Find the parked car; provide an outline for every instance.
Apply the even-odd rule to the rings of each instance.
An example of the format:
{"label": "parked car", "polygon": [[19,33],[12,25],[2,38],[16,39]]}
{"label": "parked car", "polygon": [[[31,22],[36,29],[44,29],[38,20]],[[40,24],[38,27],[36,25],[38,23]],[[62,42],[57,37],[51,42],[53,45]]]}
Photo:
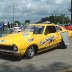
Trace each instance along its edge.
{"label": "parked car", "polygon": [[12,31],[17,32],[21,32],[22,31],[21,27],[15,27],[13,28],[14,30]]}
{"label": "parked car", "polygon": [[63,24],[59,25],[61,26],[68,30],[72,30],[72,25],[70,24]]}
{"label": "parked car", "polygon": [[68,30],[69,37],[72,38],[72,24],[62,24],[58,25],[66,29],[67,30]]}
{"label": "parked car", "polygon": [[10,34],[23,31],[22,28],[23,27],[12,27],[14,28],[10,28],[8,29],[9,33]]}
{"label": "parked car", "polygon": [[[16,56],[20,56],[18,57],[25,55],[25,57],[29,59],[33,57],[35,54],[45,50],[53,48],[57,46],[63,46],[60,48],[66,48],[66,46],[62,36],[61,33],[67,32],[67,33],[69,32],[65,29],[61,27],[54,24],[30,24],[32,25],[25,26],[24,31],[22,32],[10,34],[4,37],[0,38],[0,53],[3,53],[7,55],[8,54],[9,55]],[[66,39],[66,36],[65,37]]]}

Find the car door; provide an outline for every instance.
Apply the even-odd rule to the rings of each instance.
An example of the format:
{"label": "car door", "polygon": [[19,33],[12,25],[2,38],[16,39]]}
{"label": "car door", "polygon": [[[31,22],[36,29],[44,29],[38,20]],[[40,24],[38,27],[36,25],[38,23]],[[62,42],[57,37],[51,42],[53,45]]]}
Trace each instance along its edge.
{"label": "car door", "polygon": [[35,26],[34,29],[34,33],[33,31],[34,36],[33,34],[35,44],[37,44],[39,49],[45,48],[45,37],[47,37],[43,34],[45,29],[45,26]]}
{"label": "car door", "polygon": [[[45,47],[48,47],[56,45],[60,42],[61,38],[59,31],[58,33],[55,26],[47,26],[46,29],[45,33],[46,37],[45,39],[46,39],[45,45],[47,46]],[[46,32],[48,29],[48,33]]]}

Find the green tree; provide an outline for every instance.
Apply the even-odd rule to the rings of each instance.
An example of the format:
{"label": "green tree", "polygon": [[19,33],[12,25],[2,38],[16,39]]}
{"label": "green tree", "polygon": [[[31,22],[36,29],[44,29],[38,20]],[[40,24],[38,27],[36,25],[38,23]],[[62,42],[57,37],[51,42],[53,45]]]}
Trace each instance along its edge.
{"label": "green tree", "polygon": [[35,23],[42,23],[48,21],[48,17],[45,17],[41,18],[41,20]]}
{"label": "green tree", "polygon": [[28,23],[30,23],[30,20],[25,20],[25,24]]}
{"label": "green tree", "polygon": [[55,19],[53,15],[51,16],[49,16],[49,21],[53,23],[54,23]]}
{"label": "green tree", "polygon": [[65,22],[66,24],[71,22],[70,21],[70,20],[68,16],[66,17],[65,18]]}
{"label": "green tree", "polygon": [[64,24],[70,23],[70,20],[68,16],[66,18],[65,14],[61,14],[60,16],[56,16],[52,15],[48,17],[45,17],[41,18],[41,20],[36,23],[42,23],[46,21],[50,21],[52,23],[56,23],[54,24],[60,23],[58,24],[62,24],[66,23]]}
{"label": "green tree", "polygon": [[16,21],[15,20],[14,25],[18,24],[18,26],[20,26],[20,22],[18,21]]}
{"label": "green tree", "polygon": [[65,23],[66,24],[70,22],[70,20],[68,16],[66,18],[65,14],[61,14],[58,18],[58,20],[60,24],[64,24]]}

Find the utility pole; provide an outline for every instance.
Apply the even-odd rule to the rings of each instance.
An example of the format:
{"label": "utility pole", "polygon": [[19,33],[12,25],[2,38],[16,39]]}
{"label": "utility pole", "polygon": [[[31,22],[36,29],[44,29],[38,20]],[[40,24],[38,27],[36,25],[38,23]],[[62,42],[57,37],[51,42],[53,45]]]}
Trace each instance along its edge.
{"label": "utility pole", "polygon": [[14,23],[14,2],[13,4],[13,25]]}

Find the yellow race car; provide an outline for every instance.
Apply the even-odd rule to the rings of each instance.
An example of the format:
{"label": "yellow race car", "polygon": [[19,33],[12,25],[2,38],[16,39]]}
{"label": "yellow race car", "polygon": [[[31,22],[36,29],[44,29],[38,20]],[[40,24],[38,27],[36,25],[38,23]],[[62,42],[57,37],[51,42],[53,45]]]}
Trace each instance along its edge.
{"label": "yellow race car", "polygon": [[63,42],[63,38],[61,34],[62,33],[67,32],[68,33],[66,29],[60,27],[54,24],[30,24],[32,25],[28,25],[24,27],[24,31],[22,32],[10,34],[4,37],[1,37],[0,40],[0,53],[6,54],[14,56],[21,56],[25,55],[26,58],[30,59],[31,58],[37,53],[48,49],[53,48],[59,45],[64,47],[65,45],[66,47],[64,40]]}

